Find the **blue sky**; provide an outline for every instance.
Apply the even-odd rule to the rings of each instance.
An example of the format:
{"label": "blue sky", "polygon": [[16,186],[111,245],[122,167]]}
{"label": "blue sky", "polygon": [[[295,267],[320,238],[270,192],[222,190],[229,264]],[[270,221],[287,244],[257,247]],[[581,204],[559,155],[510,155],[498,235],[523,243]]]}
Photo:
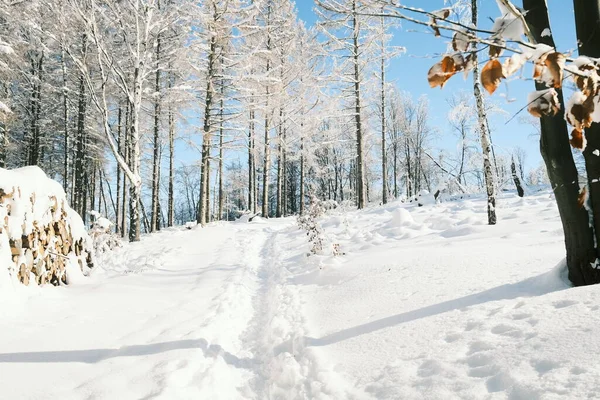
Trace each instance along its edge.
{"label": "blue sky", "polygon": [[[439,55],[445,52],[447,39],[435,38],[426,27],[404,22],[400,29],[394,32],[393,44],[406,47],[406,54],[392,61],[387,73],[400,90],[410,92],[415,99],[424,94],[428,96],[430,103],[431,124],[438,128],[439,134],[433,146],[453,151],[456,147],[457,140],[447,126],[447,114],[449,110],[447,100],[455,91],[472,91],[472,78],[466,81],[460,76],[453,77],[443,89],[431,89],[427,82],[426,75],[430,67],[440,59]],[[521,123],[519,117],[514,118],[512,122],[506,123],[516,112],[527,104],[527,94],[534,89],[530,71],[528,68],[521,79],[514,80],[500,87],[493,97],[487,97],[506,110],[507,114],[491,118],[490,122],[496,154],[509,154],[515,146],[520,146],[527,151],[526,169],[539,166],[541,162],[538,138],[533,135],[534,127]],[[576,52],[576,43],[572,2],[568,0],[547,0],[553,33],[559,52]],[[500,15],[495,0],[480,0],[480,9],[479,16],[482,28],[491,27],[491,20]],[[296,0],[299,17],[310,26],[315,23],[316,17],[313,11],[314,4],[313,0]],[[433,10],[444,8],[444,0],[402,0],[402,4]],[[521,6],[521,0],[516,0],[515,5]],[[527,116],[527,110],[518,115]],[[507,102],[507,98],[516,99],[512,102]]]}

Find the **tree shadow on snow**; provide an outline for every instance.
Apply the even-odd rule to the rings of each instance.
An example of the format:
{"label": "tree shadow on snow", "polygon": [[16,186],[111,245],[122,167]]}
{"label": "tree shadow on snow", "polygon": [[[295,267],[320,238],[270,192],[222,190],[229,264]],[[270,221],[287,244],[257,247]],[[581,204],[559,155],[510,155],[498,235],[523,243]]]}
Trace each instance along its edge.
{"label": "tree shadow on snow", "polygon": [[244,368],[249,369],[257,363],[254,359],[244,358],[240,358],[226,351],[219,345],[210,344],[204,339],[197,339],[195,340],[182,340],[139,345],[124,346],[117,349],[99,349],[77,350],[51,351],[6,353],[0,353],[0,363],[64,363],[75,362],[93,364],[108,359],[122,357],[135,357],[148,356],[176,350],[189,349],[199,349],[203,351],[205,357],[209,357],[216,358],[221,356],[226,363],[237,368]]}
{"label": "tree shadow on snow", "polygon": [[305,337],[307,346],[325,346],[343,341],[351,338],[370,333],[408,322],[445,313],[450,311],[463,309],[468,307],[495,301],[514,299],[520,297],[534,297],[561,290],[568,289],[570,285],[566,276],[566,267],[564,262],[549,272],[512,284],[507,284],[470,295],[384,318],[335,332],[320,338]]}

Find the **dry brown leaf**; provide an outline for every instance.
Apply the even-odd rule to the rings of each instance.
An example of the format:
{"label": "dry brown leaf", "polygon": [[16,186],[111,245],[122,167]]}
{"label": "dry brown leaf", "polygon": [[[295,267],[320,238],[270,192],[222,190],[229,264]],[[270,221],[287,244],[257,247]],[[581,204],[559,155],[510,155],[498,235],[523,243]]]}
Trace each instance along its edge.
{"label": "dry brown leaf", "polygon": [[574,104],[569,110],[567,114],[567,119],[568,123],[577,129],[585,129],[590,127],[593,121],[591,116],[593,109],[591,110],[583,104]]}
{"label": "dry brown leaf", "polygon": [[451,15],[451,9],[447,8],[442,9],[431,12],[433,13],[430,13],[434,15],[434,18],[446,19],[447,18]]}
{"label": "dry brown leaf", "polygon": [[443,87],[448,79],[449,79],[458,71],[462,69],[457,69],[455,60],[460,62],[462,57],[458,58],[454,56],[445,56],[441,61],[432,66],[428,73],[428,80],[430,87],[434,88],[438,86]]}
{"label": "dry brown leaf", "polygon": [[482,84],[487,91],[491,95],[496,91],[500,84],[502,79],[505,78],[503,69],[501,63],[496,59],[492,59],[486,64],[482,70],[481,74],[481,78]]}
{"label": "dry brown leaf", "polygon": [[551,82],[547,81],[548,86],[556,88],[562,88],[563,72],[566,62],[566,58],[563,53],[555,52],[547,55],[545,60],[545,64],[551,77]]}
{"label": "dry brown leaf", "polygon": [[539,60],[535,62],[534,67],[534,72],[533,76],[534,80],[539,80],[539,79],[542,75],[543,71],[545,67],[544,64],[539,62]]}
{"label": "dry brown leaf", "polygon": [[467,79],[469,73],[474,67],[473,57],[472,54],[468,54],[465,60],[464,69],[463,67],[464,78]]}
{"label": "dry brown leaf", "polygon": [[595,96],[598,92],[598,79],[591,75],[589,76],[574,76],[574,80],[577,87],[585,96],[590,97]]}
{"label": "dry brown leaf", "polygon": [[489,54],[490,58],[494,59],[499,57],[502,54],[503,50],[504,49],[498,46],[490,45],[489,48]]}
{"label": "dry brown leaf", "polygon": [[454,66],[454,72],[457,73],[464,70],[464,69],[468,67],[468,63],[466,58],[461,55],[463,54],[458,53],[451,56],[453,60]]}
{"label": "dry brown leaf", "polygon": [[584,186],[580,191],[578,197],[578,206],[580,209],[584,207],[584,205],[587,200],[587,187]]}
{"label": "dry brown leaf", "polygon": [[554,116],[557,114],[561,107],[557,92],[553,89],[549,89],[530,93],[528,97],[528,110],[531,115],[538,118],[545,116]]}
{"label": "dry brown leaf", "polygon": [[444,73],[454,73],[456,72],[456,68],[454,58],[451,56],[445,56],[442,60],[441,64],[441,68]]}
{"label": "dry brown leaf", "polygon": [[469,41],[469,36],[465,33],[461,32],[457,32],[453,35],[452,44],[453,51],[464,52],[468,51],[470,42]]}
{"label": "dry brown leaf", "polygon": [[433,15],[430,18],[430,25],[434,32],[434,35],[437,37],[441,36],[441,33],[438,27],[437,28],[437,23],[438,19],[445,19],[449,17],[451,13],[450,9],[444,8],[446,9],[443,9],[432,12]]}
{"label": "dry brown leaf", "polygon": [[505,77],[509,77],[515,73],[525,65],[527,58],[520,54],[516,54],[506,59],[503,64],[504,73]]}
{"label": "dry brown leaf", "polygon": [[594,112],[595,106],[594,101],[594,97],[586,97],[582,92],[575,92],[569,100],[567,105],[565,117],[568,123],[576,129],[581,131],[590,127],[593,121],[592,115]]}
{"label": "dry brown leaf", "polygon": [[437,21],[437,19],[433,18],[431,24],[431,28],[432,28],[434,32],[434,36],[436,37],[440,37],[441,35],[441,33],[439,29],[436,25]]}

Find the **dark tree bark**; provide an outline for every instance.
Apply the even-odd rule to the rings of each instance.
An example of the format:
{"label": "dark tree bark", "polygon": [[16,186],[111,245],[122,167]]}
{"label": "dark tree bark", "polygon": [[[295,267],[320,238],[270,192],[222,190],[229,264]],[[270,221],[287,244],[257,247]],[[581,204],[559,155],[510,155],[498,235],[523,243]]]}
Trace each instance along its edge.
{"label": "dark tree bark", "polygon": [[[579,55],[595,58],[600,57],[600,32],[599,28],[600,18],[600,2],[589,0],[574,0],[574,6],[577,37],[579,45]],[[600,243],[600,158],[592,153],[600,148],[600,124],[594,122],[591,127],[585,130],[585,135],[587,140],[587,144],[583,153],[586,167],[589,198],[589,204],[592,211],[593,227],[595,233],[596,243]]]}
{"label": "dark tree bark", "polygon": [[519,197],[524,197],[524,190],[523,188],[517,172],[516,164],[515,163],[514,158],[512,158],[511,161],[511,169],[512,177],[516,187],[517,191]]}
{"label": "dark tree bark", "polygon": [[[579,192],[578,175],[571,151],[568,135],[568,130],[564,117],[564,106],[556,116],[545,116],[540,119],[541,127],[540,148],[553,189],[558,207],[565,237],[566,257],[570,281],[577,286],[596,283],[600,282],[600,271],[592,267],[597,257],[597,253],[594,243],[594,234],[592,229],[589,225],[589,216],[586,208],[579,208],[577,202]],[[542,32],[550,27],[546,0],[523,0],[523,5],[526,12],[525,17],[534,38],[538,42],[554,47],[554,42],[551,36],[542,36]],[[539,90],[545,89],[545,85],[537,83],[535,87]],[[560,102],[564,105],[562,91],[558,90]]]}

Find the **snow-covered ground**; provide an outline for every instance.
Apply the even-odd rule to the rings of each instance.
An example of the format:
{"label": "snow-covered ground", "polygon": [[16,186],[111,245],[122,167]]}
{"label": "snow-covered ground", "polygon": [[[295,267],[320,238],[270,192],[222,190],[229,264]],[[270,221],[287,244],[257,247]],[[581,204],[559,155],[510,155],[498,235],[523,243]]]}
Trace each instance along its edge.
{"label": "snow-covered ground", "polygon": [[547,192],[520,199],[509,194],[499,198],[499,226],[487,227],[485,203],[480,197],[424,207],[396,204],[345,213],[335,210],[320,220],[328,243],[338,243],[344,256],[307,256],[309,244],[293,218],[247,223],[216,223],[204,228],[170,230],[144,237],[141,242],[115,250],[89,278],[68,287],[18,288],[10,300],[0,305],[0,399],[514,399],[593,398],[600,393],[600,366],[595,359],[600,351],[600,288],[568,288],[560,262],[564,255],[563,239],[555,203]]}

